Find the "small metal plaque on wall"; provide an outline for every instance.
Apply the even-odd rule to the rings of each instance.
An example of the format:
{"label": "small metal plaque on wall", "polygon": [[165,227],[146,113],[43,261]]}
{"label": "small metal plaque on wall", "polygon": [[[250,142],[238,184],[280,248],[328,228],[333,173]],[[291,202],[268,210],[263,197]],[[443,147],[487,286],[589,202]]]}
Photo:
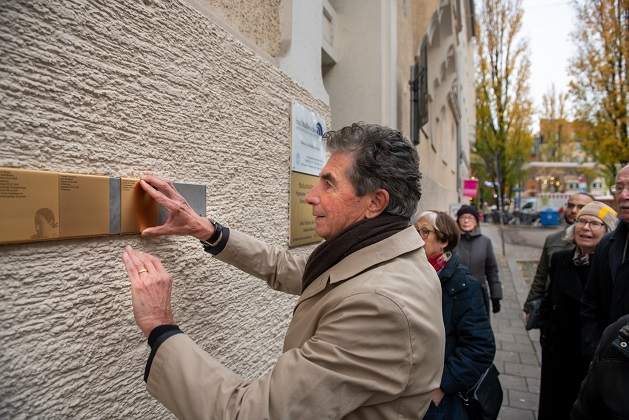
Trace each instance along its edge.
{"label": "small metal plaque on wall", "polygon": [[[0,244],[45,241],[61,239],[140,233],[143,229],[163,223],[168,215],[139,185],[139,179],[131,178],[115,178],[104,176],[38,171],[15,168],[0,168]],[[199,215],[205,216],[206,190],[205,185],[184,184],[180,183],[176,186]]]}
{"label": "small metal plaque on wall", "polygon": [[292,101],[291,118],[291,164],[290,187],[289,232],[289,246],[297,246],[323,240],[315,232],[311,206],[305,201],[306,194],[317,184],[319,174],[325,164],[326,158],[326,149],[322,138],[325,131],[325,122],[322,117],[312,112],[296,101]]}

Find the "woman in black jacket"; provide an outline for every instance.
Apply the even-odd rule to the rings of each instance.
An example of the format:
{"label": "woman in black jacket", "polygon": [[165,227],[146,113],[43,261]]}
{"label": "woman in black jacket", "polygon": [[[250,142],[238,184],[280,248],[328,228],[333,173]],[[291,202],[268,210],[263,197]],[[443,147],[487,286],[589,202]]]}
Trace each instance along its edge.
{"label": "woman in black jacket", "polygon": [[582,355],[581,340],[580,302],[589,271],[589,260],[597,245],[604,235],[615,227],[616,212],[608,206],[598,201],[593,201],[585,206],[579,213],[575,224],[566,230],[566,240],[575,244],[575,248],[555,252],[551,258],[549,289],[541,304],[539,321],[542,351],[542,366],[538,420],[550,419],[554,420],[569,419],[571,409],[577,397],[580,384],[587,374],[589,363]]}
{"label": "woman in black jacket", "polygon": [[480,230],[479,219],[479,213],[476,207],[468,205],[463,205],[457,213],[457,222],[462,234],[456,252],[460,255],[461,263],[469,268],[473,277],[477,279],[489,294],[491,299],[493,313],[500,312],[500,302],[502,298],[502,287],[498,273],[498,267],[491,241],[487,236],[483,235]]}
{"label": "woman in black jacket", "polygon": [[468,269],[459,262],[459,256],[450,252],[456,247],[460,234],[459,230],[453,219],[444,212],[427,211],[419,214],[415,226],[425,243],[426,256],[438,275],[442,285],[442,308],[446,336],[445,357],[445,364],[440,386],[433,396],[432,403],[423,419],[443,419],[464,420],[468,419],[462,400],[458,395],[459,392],[465,392],[473,386],[493,362],[496,348],[493,332],[489,322],[486,295],[479,282],[471,276]]}

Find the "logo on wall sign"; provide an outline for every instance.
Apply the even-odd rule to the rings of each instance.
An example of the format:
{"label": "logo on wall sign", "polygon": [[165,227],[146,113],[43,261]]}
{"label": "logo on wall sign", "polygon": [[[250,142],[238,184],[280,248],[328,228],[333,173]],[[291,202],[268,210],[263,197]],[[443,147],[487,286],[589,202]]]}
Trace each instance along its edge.
{"label": "logo on wall sign", "polygon": [[318,121],[316,124],[316,129],[317,135],[322,137],[323,135],[323,130],[322,126]]}

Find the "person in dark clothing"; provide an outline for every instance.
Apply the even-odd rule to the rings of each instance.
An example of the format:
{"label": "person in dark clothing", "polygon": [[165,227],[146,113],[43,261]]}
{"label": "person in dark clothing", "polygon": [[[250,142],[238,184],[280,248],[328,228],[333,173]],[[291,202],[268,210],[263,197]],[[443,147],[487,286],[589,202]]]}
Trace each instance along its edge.
{"label": "person in dark clothing", "polygon": [[585,378],[590,361],[584,358],[581,349],[581,325],[579,321],[580,301],[590,268],[590,257],[596,246],[604,235],[615,227],[616,213],[612,208],[598,201],[594,201],[584,206],[579,213],[575,223],[566,230],[566,241],[573,244],[572,249],[557,251],[551,257],[550,281],[548,291],[541,304],[539,322],[542,351],[542,366],[538,420],[568,419],[582,380]]}
{"label": "person in dark clothing", "polygon": [[629,419],[629,398],[627,398],[627,389],[629,389],[629,315],[625,315],[609,326],[604,332],[587,375],[581,386],[578,397],[572,409],[570,419],[575,420],[606,419]]}
{"label": "person in dark clothing", "polygon": [[[563,223],[566,228],[547,236],[543,246],[542,253],[526,300],[523,309],[526,315],[527,325],[531,313],[533,302],[544,297],[547,292],[549,280],[549,274],[551,258],[554,252],[567,249],[573,249],[574,244],[564,240],[567,228],[573,225],[577,217],[579,211],[587,204],[594,200],[593,196],[586,193],[578,193],[571,196],[566,204],[566,209],[563,215]],[[532,327],[537,329],[537,326]]]}
{"label": "person in dark clothing", "polygon": [[612,191],[616,196],[618,216],[622,220],[614,231],[604,237],[599,244],[594,254],[588,279],[583,295],[581,307],[581,319],[583,324],[582,335],[582,347],[585,357],[591,360],[600,339],[603,330],[610,324],[622,316],[629,313],[629,186],[629,164],[619,171],[616,178],[616,184],[612,186]]}
{"label": "person in dark clothing", "polygon": [[464,420],[468,419],[463,402],[458,393],[467,391],[474,385],[493,362],[496,348],[494,335],[489,320],[486,293],[478,281],[472,277],[467,267],[460,263],[459,255],[452,252],[459,240],[460,232],[454,220],[445,212],[425,211],[418,215],[415,226],[425,243],[426,257],[437,273],[442,285],[442,306],[446,337],[444,369],[439,389],[435,393],[424,419],[443,419]]}
{"label": "person in dark clothing", "polygon": [[501,309],[500,302],[502,298],[502,286],[499,279],[497,263],[491,241],[487,236],[481,234],[479,222],[479,213],[476,207],[468,205],[463,205],[457,213],[457,222],[459,227],[462,232],[461,239],[456,250],[460,256],[461,263],[469,268],[473,277],[478,280],[488,293],[491,299],[492,309],[494,313],[498,313]]}

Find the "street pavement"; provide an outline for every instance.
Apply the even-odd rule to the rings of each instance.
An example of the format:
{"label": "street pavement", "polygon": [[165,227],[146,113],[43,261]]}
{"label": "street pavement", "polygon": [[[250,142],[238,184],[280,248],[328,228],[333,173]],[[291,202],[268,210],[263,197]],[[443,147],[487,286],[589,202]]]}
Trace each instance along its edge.
{"label": "street pavement", "polygon": [[539,398],[541,350],[539,343],[539,330],[526,331],[522,309],[530,287],[524,279],[518,262],[529,261],[538,262],[546,235],[556,232],[556,227],[524,226],[506,226],[501,233],[500,225],[481,223],[481,232],[491,239],[499,268],[499,274],[503,289],[503,297],[500,313],[491,316],[491,322],[496,340],[496,351],[495,364],[499,371],[504,395],[502,407],[498,419],[505,420],[536,420]]}

